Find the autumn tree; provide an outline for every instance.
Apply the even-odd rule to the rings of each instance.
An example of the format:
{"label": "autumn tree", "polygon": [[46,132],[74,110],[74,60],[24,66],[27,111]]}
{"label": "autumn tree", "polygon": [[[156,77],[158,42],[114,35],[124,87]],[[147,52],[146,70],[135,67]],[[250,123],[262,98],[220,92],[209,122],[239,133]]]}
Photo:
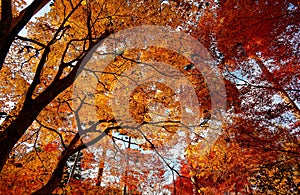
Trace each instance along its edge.
{"label": "autumn tree", "polygon": [[[220,194],[228,193],[243,194],[297,194],[299,190],[299,68],[299,3],[295,1],[197,1],[159,1],[155,0],[137,1],[98,1],[77,0],[33,1],[29,6],[22,0],[13,1],[3,0],[1,4],[0,49],[1,88],[0,109],[0,164],[1,192],[45,194],[58,193],[82,193],[86,190],[100,194],[140,193],[145,185],[164,193],[163,185],[175,194],[185,193]],[[92,170],[99,163],[98,178],[72,183],[58,189],[71,156],[83,152],[81,168]],[[172,28],[172,38],[158,30],[149,35],[146,27],[140,31],[125,31],[136,26],[154,25]],[[99,160],[84,149],[93,146],[92,152],[100,152]],[[209,50],[210,55],[201,47],[194,49],[193,45],[202,43]],[[147,170],[147,164],[158,164],[158,169]],[[173,183],[161,184],[164,177],[172,178]],[[213,71],[206,69],[205,62],[214,67]],[[227,109],[215,108],[219,101]],[[188,34],[196,38],[187,44]],[[113,177],[107,180],[103,177],[109,172]],[[183,117],[187,112],[192,120],[187,120]],[[149,36],[137,36],[136,32],[141,32]],[[105,65],[101,71],[93,67]],[[142,47],[133,48],[131,42]],[[167,81],[174,81],[173,89]],[[203,60],[198,67],[197,59]],[[150,39],[154,43],[146,45]],[[181,184],[188,187],[182,190]],[[40,11],[40,17],[34,17]]]}
{"label": "autumn tree", "polygon": [[[1,124],[0,145],[1,143],[0,156],[1,181],[7,181],[14,178],[23,179],[27,182],[21,184],[22,188],[17,187],[17,181],[10,181],[8,185],[1,185],[2,192],[31,193],[35,190],[34,194],[49,194],[57,188],[61,181],[67,161],[73,155],[107,136],[114,142],[114,135],[119,132],[126,135],[133,136],[137,139],[143,139],[139,145],[152,150],[163,145],[163,139],[172,134],[176,137],[174,132],[177,128],[172,125],[155,127],[164,130],[165,134],[151,133],[144,133],[138,129],[140,135],[137,137],[129,132],[132,127],[125,128],[118,125],[112,115],[111,110],[106,103],[110,89],[120,77],[118,72],[127,70],[135,63],[141,63],[135,58],[138,53],[136,51],[114,52],[116,60],[107,68],[107,75],[99,79],[97,112],[98,120],[89,122],[81,120],[79,116],[82,111],[82,106],[88,104],[85,100],[87,94],[78,93],[76,98],[72,97],[73,90],[72,86],[77,76],[83,70],[79,68],[90,58],[90,53],[96,45],[118,31],[131,27],[150,24],[165,26],[175,28],[179,27],[188,29],[189,25],[184,22],[190,17],[188,12],[179,11],[185,7],[193,7],[189,4],[175,1],[164,2],[156,1],[86,1],[82,0],[68,1],[34,1],[27,6],[25,1],[1,1],[1,38],[0,42],[1,52],[0,60],[1,74],[1,116],[4,120]],[[135,96],[131,98],[132,110],[143,111],[143,107],[135,107],[135,103],[140,101],[150,96],[154,102],[159,102],[173,110],[170,119],[170,123],[178,123],[176,113],[178,113],[175,97],[171,97],[172,90],[165,90],[170,97],[165,99],[163,94],[158,94],[150,90],[154,85],[158,87],[160,91],[164,91],[165,86],[149,82],[148,92],[142,94],[142,87],[133,93],[141,95],[140,99]],[[178,58],[170,50],[169,54],[163,55],[157,51],[154,58],[164,57],[164,61],[177,61],[176,68],[182,70],[188,63],[188,59]],[[151,121],[145,118],[155,118],[155,114],[151,116],[145,115],[148,111],[141,116],[145,117],[141,122],[138,113],[132,113],[136,116],[135,120],[145,125]],[[95,137],[89,137],[88,133],[93,132],[96,128],[100,134]],[[146,59],[153,54],[145,51],[142,57]],[[39,18],[33,16],[44,8],[43,13]],[[25,177],[18,177],[18,173]],[[152,127],[158,124],[153,122]],[[79,107],[74,108],[73,103]],[[200,79],[200,83],[205,83]],[[167,168],[172,168],[169,164]]]}
{"label": "autumn tree", "polygon": [[219,67],[223,70],[225,79],[231,81],[230,85],[234,84],[234,90],[229,90],[226,98],[234,97],[232,106],[227,112],[229,117],[226,124],[223,128],[223,134],[205,156],[196,151],[201,151],[206,142],[202,139],[190,146],[188,151],[190,162],[193,168],[192,172],[197,182],[198,193],[217,194],[231,193],[252,194],[295,194],[299,193],[299,138],[299,45],[297,41],[299,37],[299,1],[244,1],[240,2],[228,1],[220,1],[218,2],[199,2],[200,9],[205,11],[198,24],[199,29],[193,32],[200,42],[204,44],[219,63]]}

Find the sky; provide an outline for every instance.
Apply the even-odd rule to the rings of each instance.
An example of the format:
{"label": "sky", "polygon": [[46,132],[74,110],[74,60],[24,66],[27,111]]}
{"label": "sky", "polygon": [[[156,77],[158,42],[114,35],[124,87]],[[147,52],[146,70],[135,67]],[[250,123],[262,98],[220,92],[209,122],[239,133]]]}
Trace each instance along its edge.
{"label": "sky", "polygon": [[[35,21],[36,17],[42,16],[47,12],[50,10],[50,6],[49,6],[51,2],[51,1],[45,6],[36,14],[35,15],[32,19],[31,21]],[[27,32],[27,29],[25,28],[24,27],[20,33],[21,36],[26,36]],[[29,5],[34,1],[32,0],[25,0],[28,6]]]}

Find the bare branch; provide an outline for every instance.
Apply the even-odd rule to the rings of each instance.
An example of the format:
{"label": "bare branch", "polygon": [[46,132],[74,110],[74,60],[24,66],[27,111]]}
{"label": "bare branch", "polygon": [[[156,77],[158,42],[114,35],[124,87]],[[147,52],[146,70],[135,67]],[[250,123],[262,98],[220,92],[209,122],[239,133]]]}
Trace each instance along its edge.
{"label": "bare branch", "polygon": [[55,133],[60,137],[61,143],[65,149],[66,148],[67,148],[64,142],[62,134],[57,131],[57,130],[47,126],[41,123],[39,120],[35,119],[35,122],[36,120],[38,124],[42,127]]}

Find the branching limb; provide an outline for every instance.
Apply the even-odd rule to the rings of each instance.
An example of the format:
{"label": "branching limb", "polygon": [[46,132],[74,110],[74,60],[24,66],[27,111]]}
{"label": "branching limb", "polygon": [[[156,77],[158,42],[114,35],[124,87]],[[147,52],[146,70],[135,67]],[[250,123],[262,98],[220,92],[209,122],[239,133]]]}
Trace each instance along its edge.
{"label": "branching limb", "polygon": [[48,130],[53,132],[59,136],[61,143],[65,149],[66,148],[67,148],[64,142],[64,140],[62,134],[57,131],[57,130],[47,126],[43,124],[37,119],[34,120],[42,127]]}

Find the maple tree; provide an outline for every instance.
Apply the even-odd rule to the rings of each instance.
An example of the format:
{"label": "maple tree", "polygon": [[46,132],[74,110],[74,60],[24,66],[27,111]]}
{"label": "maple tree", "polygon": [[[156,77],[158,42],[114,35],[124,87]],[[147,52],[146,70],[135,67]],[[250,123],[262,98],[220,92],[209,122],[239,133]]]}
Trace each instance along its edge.
{"label": "maple tree", "polygon": [[180,170],[181,176],[176,178],[175,182],[174,183],[167,186],[167,188],[170,188],[170,191],[174,193],[171,194],[180,194],[185,195],[194,194],[194,185],[191,179],[190,178],[190,168],[188,164],[186,162],[182,161]]}
{"label": "maple tree", "polygon": [[219,137],[217,142],[211,147],[206,155],[201,155],[196,151],[201,149],[206,141],[201,139],[188,149],[192,173],[197,183],[197,189],[198,193],[217,194],[231,193],[252,194],[299,194],[299,110],[299,45],[297,41],[299,34],[299,1],[244,1],[240,2],[228,1],[219,2],[211,2],[206,5],[206,14],[198,23],[199,29],[193,32],[200,42],[210,49],[211,54],[219,61],[219,66],[224,72],[225,78],[236,85],[236,89],[228,91],[234,96],[230,118],[223,128],[223,135]]}
{"label": "maple tree", "polygon": [[[179,194],[299,194],[299,153],[300,149],[299,138],[299,60],[299,2],[286,0],[271,2],[266,0],[248,1],[159,1],[153,0],[135,1],[37,0],[28,5],[22,0],[11,1],[3,0],[1,4],[0,43],[1,120],[0,146],[1,192],[20,194],[83,194],[87,191],[93,194],[140,194],[144,191]],[[166,38],[160,41],[161,47],[126,48],[114,34],[128,28],[150,24],[169,27],[189,33],[208,49],[221,71],[226,91],[227,110],[222,110],[225,119],[208,118],[214,111],[211,84],[202,70],[177,51],[164,46],[173,44]],[[106,63],[105,55],[114,57],[103,70],[99,71],[88,67],[82,69],[81,65],[94,58],[89,55],[98,44],[109,38],[122,46],[106,45],[97,51],[102,61],[97,63]],[[193,121],[186,123],[179,116],[188,111],[193,114],[208,115],[201,120],[194,115]],[[165,84],[161,80],[173,80],[182,85],[177,91]],[[199,104],[194,108],[190,89],[182,84],[187,83],[192,86]],[[218,137],[209,138],[208,134],[219,121],[223,125],[217,129]],[[75,164],[82,174],[97,175],[92,178],[74,177]],[[86,75],[92,75],[98,84],[88,89]],[[138,85],[124,101],[125,91],[141,81],[147,81]],[[184,157],[171,152],[180,147],[186,149]],[[184,40],[179,40],[177,44],[185,49],[181,54],[192,52],[184,47]],[[70,157],[83,152],[80,163]],[[150,80],[154,72],[159,73],[155,82]],[[125,120],[129,112],[132,118],[129,123]],[[41,10],[45,12],[41,16],[33,17]],[[136,42],[146,42],[146,39],[136,38]],[[144,66],[146,71],[132,68]],[[90,173],[98,166],[98,174]],[[153,62],[171,65],[163,67]],[[85,82],[75,83],[76,77]],[[224,101],[221,92],[218,101]],[[124,110],[123,104],[128,104],[128,110]],[[85,150],[88,146],[94,147],[90,151]],[[91,111],[96,109],[96,118]],[[178,78],[178,71],[184,75]]]}

